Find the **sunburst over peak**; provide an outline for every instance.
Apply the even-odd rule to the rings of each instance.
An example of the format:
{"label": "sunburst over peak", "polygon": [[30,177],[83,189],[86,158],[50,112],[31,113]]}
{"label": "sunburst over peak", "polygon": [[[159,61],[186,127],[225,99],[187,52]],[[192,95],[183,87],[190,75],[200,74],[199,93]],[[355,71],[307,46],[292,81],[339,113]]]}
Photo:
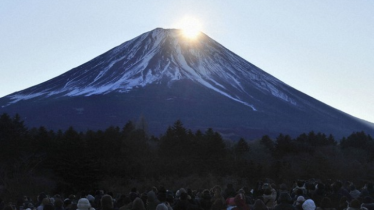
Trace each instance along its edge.
{"label": "sunburst over peak", "polygon": [[196,18],[187,16],[188,17],[183,18],[178,25],[178,28],[182,29],[183,35],[187,38],[192,39],[196,39],[201,32],[202,26],[201,22]]}

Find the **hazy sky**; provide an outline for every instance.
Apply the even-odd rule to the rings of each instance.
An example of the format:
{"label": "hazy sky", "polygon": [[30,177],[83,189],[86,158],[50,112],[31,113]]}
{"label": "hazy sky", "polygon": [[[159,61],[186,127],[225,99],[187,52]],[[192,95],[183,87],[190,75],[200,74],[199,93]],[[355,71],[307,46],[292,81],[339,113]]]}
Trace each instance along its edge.
{"label": "hazy sky", "polygon": [[141,34],[159,27],[166,28],[176,28],[178,22],[186,16],[195,17],[201,21],[204,33],[248,61],[293,87],[325,103],[352,115],[369,121],[374,122],[374,0],[321,0],[317,1],[295,0],[237,0],[233,1],[211,0],[180,1],[176,0],[133,1],[127,0],[30,0],[0,0],[0,97],[35,85],[57,76],[84,63],[116,46]]}

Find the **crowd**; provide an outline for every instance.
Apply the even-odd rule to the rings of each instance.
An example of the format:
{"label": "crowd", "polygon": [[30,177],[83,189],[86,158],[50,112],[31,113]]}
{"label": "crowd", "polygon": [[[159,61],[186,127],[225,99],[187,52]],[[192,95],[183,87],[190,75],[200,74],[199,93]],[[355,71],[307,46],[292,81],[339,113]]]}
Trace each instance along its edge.
{"label": "crowd", "polygon": [[252,189],[245,187],[238,189],[234,189],[233,184],[228,184],[224,189],[220,186],[215,186],[210,189],[192,190],[188,188],[180,188],[175,192],[168,190],[164,187],[153,187],[140,194],[135,187],[128,193],[115,196],[112,193],[99,190],[91,194],[83,192],[78,195],[70,195],[66,197],[57,194],[51,197],[45,193],[41,193],[37,196],[37,200],[34,203],[29,197],[24,196],[15,202],[1,202],[1,210],[374,210],[374,186],[370,183],[365,184],[362,188],[357,188],[353,183],[337,181],[333,183],[325,184],[317,181],[311,182],[309,181],[297,180],[292,187],[288,188],[286,184],[276,185],[270,181],[260,182]]}

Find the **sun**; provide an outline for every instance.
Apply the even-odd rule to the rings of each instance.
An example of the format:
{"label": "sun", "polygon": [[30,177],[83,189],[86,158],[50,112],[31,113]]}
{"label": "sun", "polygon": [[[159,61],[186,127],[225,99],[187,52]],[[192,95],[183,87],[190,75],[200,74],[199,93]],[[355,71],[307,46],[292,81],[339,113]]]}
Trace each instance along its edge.
{"label": "sun", "polygon": [[196,39],[200,33],[202,26],[201,22],[197,19],[192,17],[185,17],[181,22],[180,21],[179,28],[181,28],[184,36],[190,39]]}

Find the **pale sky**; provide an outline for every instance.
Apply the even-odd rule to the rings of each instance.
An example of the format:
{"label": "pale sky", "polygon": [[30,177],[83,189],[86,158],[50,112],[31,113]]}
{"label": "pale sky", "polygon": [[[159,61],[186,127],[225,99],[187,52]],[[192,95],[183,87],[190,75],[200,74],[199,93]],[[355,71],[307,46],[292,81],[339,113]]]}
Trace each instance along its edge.
{"label": "pale sky", "polygon": [[237,0],[233,1],[215,0],[193,0],[189,1],[173,0],[142,1],[118,0],[0,0],[0,97],[22,90],[48,80],[84,63],[116,46],[141,34],[157,28],[178,28],[177,22],[188,16],[201,20],[203,32],[233,52],[296,89],[340,110],[359,118],[374,122],[374,0],[321,0],[317,1],[295,0]]}

